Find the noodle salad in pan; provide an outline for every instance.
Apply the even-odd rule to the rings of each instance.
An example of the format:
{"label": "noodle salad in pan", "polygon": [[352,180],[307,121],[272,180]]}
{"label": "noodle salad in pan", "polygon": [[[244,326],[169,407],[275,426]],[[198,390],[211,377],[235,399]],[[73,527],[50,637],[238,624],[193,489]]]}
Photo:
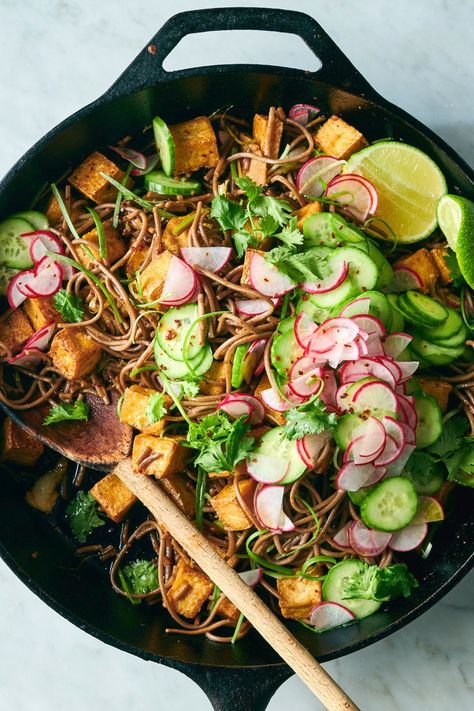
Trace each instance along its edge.
{"label": "noodle salad in pan", "polygon": [[[1,398],[11,409],[24,410],[49,403],[45,426],[89,418],[89,395],[117,404],[117,417],[135,430],[132,455],[135,475],[154,477],[243,579],[256,588],[280,614],[319,632],[363,618],[398,596],[408,596],[419,583],[406,565],[408,551],[428,557],[454,485],[473,486],[474,458],[474,306],[471,289],[474,285],[474,203],[449,191],[438,166],[416,147],[382,137],[370,145],[360,131],[337,115],[326,117],[317,107],[299,103],[288,111],[276,106],[248,121],[228,110],[170,125],[158,116],[142,134],[96,150],[48,190],[33,208],[7,217],[0,224],[0,289],[5,304],[0,322]],[[172,619],[169,631],[233,643],[248,632],[249,623],[113,473],[99,474],[54,455],[6,418],[2,456],[14,469],[42,472],[26,493],[27,501],[78,542],[77,556],[96,556],[109,570],[112,587],[134,605],[162,603]]]}

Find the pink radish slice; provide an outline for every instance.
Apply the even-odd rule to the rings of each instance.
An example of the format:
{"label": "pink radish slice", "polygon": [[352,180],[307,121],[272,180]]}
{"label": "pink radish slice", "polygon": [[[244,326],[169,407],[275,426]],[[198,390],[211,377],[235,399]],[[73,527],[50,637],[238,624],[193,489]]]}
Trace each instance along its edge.
{"label": "pink radish slice", "polygon": [[338,315],[341,317],[346,317],[350,318],[354,315],[365,315],[369,314],[370,304],[370,297],[360,297],[345,305]]}
{"label": "pink radish slice", "polygon": [[55,233],[49,230],[39,230],[34,232],[22,234],[21,237],[29,240],[29,250],[32,261],[36,264],[45,256],[47,251],[53,252],[57,254],[64,254],[65,252],[63,245]]}
{"label": "pink radish slice", "polygon": [[321,155],[308,160],[300,169],[297,175],[296,183],[298,191],[312,197],[319,197],[323,194],[328,183],[335,177],[340,174],[346,162],[333,157]]}
{"label": "pink radish slice", "polygon": [[254,253],[251,259],[250,266],[250,279],[252,287],[266,296],[273,297],[280,296],[295,288],[296,284],[286,275],[280,272],[275,265],[269,263],[259,253]]}
{"label": "pink radish slice", "polygon": [[147,160],[144,154],[134,149],[130,148],[126,146],[117,146],[117,147],[109,145],[109,148],[120,156],[124,159],[128,161],[137,168],[142,170],[146,168]]}
{"label": "pink radish slice", "polygon": [[262,454],[252,454],[246,459],[247,470],[251,477],[257,481],[266,484],[276,484],[283,480],[289,468],[289,461],[281,457]]}
{"label": "pink radish slice", "polygon": [[410,399],[410,396],[406,396],[401,394],[397,394],[397,404],[396,411],[402,421],[407,423],[411,427],[415,430],[418,423],[418,417],[413,403]]}
{"label": "pink radish slice", "polygon": [[324,372],[322,366],[317,366],[311,371],[292,381],[290,380],[288,384],[289,389],[298,397],[307,398],[321,391],[323,387]]}
{"label": "pink radish slice", "polygon": [[315,368],[317,364],[317,359],[311,356],[307,355],[303,355],[295,361],[290,370],[290,381],[293,381],[306,374],[312,372]]}
{"label": "pink radish slice", "polygon": [[161,304],[170,306],[183,305],[190,302],[196,294],[197,279],[195,274],[191,267],[179,258],[173,255],[171,259],[163,287],[162,291],[162,295],[159,300]]}
{"label": "pink radish slice", "polygon": [[37,348],[42,351],[46,349],[48,345],[55,328],[55,323],[53,322],[44,326],[31,336],[26,343],[24,348],[26,349]]}
{"label": "pink radish slice", "polygon": [[419,274],[409,267],[402,265],[393,265],[393,278],[390,287],[390,292],[403,292],[409,290],[418,290],[423,289],[424,283]]}
{"label": "pink radish slice", "polygon": [[38,348],[30,348],[28,349],[24,348],[21,353],[9,359],[8,363],[16,366],[20,366],[28,368],[35,367],[43,358],[44,354],[42,350]]}
{"label": "pink radish slice", "polygon": [[[261,299],[257,299],[253,300],[236,300],[235,303],[237,312],[242,315],[247,316],[256,316],[264,313],[268,311],[270,307],[268,303]],[[275,307],[278,306],[278,299],[273,299]]]}
{"label": "pink radish slice", "polygon": [[288,117],[295,122],[300,124],[305,125],[311,121],[318,116],[320,112],[319,108],[313,105],[302,103],[304,104],[296,104],[289,109]]}
{"label": "pink radish slice", "polygon": [[239,577],[250,587],[255,587],[262,579],[263,575],[263,571],[261,568],[257,568],[238,573]]}
{"label": "pink radish slice", "polygon": [[405,431],[401,423],[396,420],[390,416],[383,416],[381,422],[387,434],[391,436],[395,441],[398,447],[401,449],[404,447],[406,442],[405,437]]}
{"label": "pink radish slice", "polygon": [[374,359],[388,369],[389,369],[393,376],[395,383],[399,384],[399,382],[402,378],[402,371],[398,363],[390,357],[386,356],[375,356]]}
{"label": "pink radish slice", "polygon": [[368,528],[361,522],[355,522],[348,530],[348,535],[351,546],[360,556],[374,556],[383,552],[391,540],[392,534]]}
{"label": "pink radish slice", "polygon": [[395,391],[397,394],[401,394],[406,395],[407,393],[407,389],[406,384],[404,381],[403,383],[399,383],[396,388]]}
{"label": "pink radish slice", "polygon": [[269,408],[274,410],[278,412],[284,412],[289,409],[296,407],[297,404],[288,402],[282,398],[280,396],[273,388],[268,388],[268,389],[261,391],[260,395],[265,405]]}
{"label": "pink radish slice", "polygon": [[370,410],[382,410],[394,412],[397,410],[397,398],[404,397],[395,395],[387,383],[380,381],[373,381],[363,384],[356,390],[352,396],[352,405],[357,411]]}
{"label": "pink radish slice", "polygon": [[246,401],[234,396],[225,398],[220,404],[219,408],[227,414],[234,419],[244,416],[249,420],[252,410],[251,405]]}
{"label": "pink radish slice", "polygon": [[264,527],[274,531],[290,531],[294,529],[294,525],[287,516],[283,513],[283,501],[284,487],[267,485],[260,489],[255,496],[255,508],[256,514],[260,522]]}
{"label": "pink radish slice", "polygon": [[220,271],[228,263],[232,256],[232,247],[215,246],[213,247],[187,247],[181,248],[181,254],[185,262],[192,267],[196,266],[211,272],[216,273]]}
{"label": "pink radish slice", "polygon": [[249,384],[254,374],[256,367],[260,363],[264,353],[267,341],[266,339],[260,339],[253,342],[247,352],[245,353],[242,364],[242,370],[245,381]]}
{"label": "pink radish slice", "polygon": [[380,455],[374,462],[375,465],[379,467],[386,467],[394,462],[400,455],[402,453],[403,447],[399,446],[393,436],[387,434],[385,447],[383,451]]}
{"label": "pink radish slice", "polygon": [[51,296],[57,292],[61,287],[63,279],[63,271],[61,266],[58,262],[47,256],[46,256],[36,264],[34,271],[34,275],[33,279],[29,280],[27,285],[29,291],[31,291],[34,297],[40,297]]}
{"label": "pink radish slice", "polygon": [[386,476],[389,477],[398,476],[402,474],[406,464],[409,458],[415,449],[415,444],[406,444],[401,453],[395,461],[387,467],[387,472]]}
{"label": "pink radish slice", "polygon": [[393,534],[389,544],[389,547],[393,550],[400,552],[405,552],[413,550],[419,546],[422,543],[426,536],[428,531],[428,526],[425,522],[420,524],[411,524]]}
{"label": "pink radish slice", "polygon": [[354,217],[361,222],[365,222],[368,216],[372,212],[373,201],[371,193],[366,184],[359,179],[359,176],[355,176],[351,174],[347,174],[334,178],[328,185],[326,191],[326,197],[333,199],[343,207]]}
{"label": "pink radish slice", "polygon": [[416,444],[416,434],[414,429],[404,422],[397,422],[403,430],[405,439],[405,444],[413,445]]}
{"label": "pink radish slice", "polygon": [[336,396],[337,388],[337,383],[334,371],[331,369],[324,369],[323,374],[324,387],[322,392],[319,396],[320,400],[321,400],[325,403],[326,407],[332,410],[337,410]]}
{"label": "pink radish slice", "polygon": [[8,286],[7,293],[7,297],[10,308],[14,309],[23,303],[28,296],[32,296],[31,292],[25,290],[27,285],[34,277],[34,273],[32,269],[27,271],[19,272],[11,280]]}
{"label": "pink radish slice", "polygon": [[396,332],[386,336],[384,343],[385,354],[395,359],[400,355],[411,342],[413,337],[408,334],[400,332]]}
{"label": "pink radish slice", "polygon": [[359,327],[370,335],[375,334],[381,338],[385,336],[386,334],[385,328],[382,322],[376,317],[368,314],[366,315],[355,315],[350,318],[359,326]]}
{"label": "pink radish slice", "polygon": [[346,548],[350,547],[348,532],[349,527],[352,526],[352,521],[348,523],[334,535],[332,539],[334,543],[338,546],[342,548]]}
{"label": "pink radish slice", "polygon": [[131,176],[143,176],[147,174],[153,170],[159,161],[159,154],[155,153],[145,157],[146,161],[145,168],[141,169],[139,168],[135,168],[131,170]]}
{"label": "pink radish slice", "polygon": [[295,337],[299,345],[303,348],[307,346],[312,336],[318,327],[316,323],[310,319],[303,310],[296,318],[294,325],[294,329]]}
{"label": "pink radish slice", "polygon": [[342,466],[337,475],[336,480],[336,485],[339,490],[344,490],[354,492],[374,484],[381,480],[384,476],[387,470],[383,467],[376,467],[370,463],[357,465],[353,462],[347,462]]}
{"label": "pink radish slice", "polygon": [[355,382],[368,376],[372,376],[384,381],[390,385],[393,389],[396,387],[397,382],[394,377],[392,371],[374,357],[365,357],[355,361],[349,361],[342,366],[340,372],[340,380],[341,384]]}
{"label": "pink radish slice", "polygon": [[317,604],[311,611],[308,623],[320,631],[327,630],[347,624],[355,619],[355,615],[347,608],[335,602],[326,601]]}
{"label": "pink radish slice", "polygon": [[265,414],[264,408],[260,401],[254,396],[238,392],[240,393],[230,394],[226,396],[225,400],[230,400],[231,398],[235,398],[241,401],[245,401],[249,405],[251,409],[249,422],[253,425],[261,424],[264,418]]}
{"label": "pink radish slice", "polygon": [[332,291],[341,285],[347,277],[348,271],[348,265],[345,261],[341,261],[337,266],[337,268],[325,277],[312,282],[306,281],[301,284],[301,288],[308,293],[314,294],[325,293]]}
{"label": "pink radish slice", "polygon": [[355,463],[357,464],[370,462],[377,458],[378,455],[382,453],[386,444],[386,431],[384,425],[376,418],[371,416],[354,429],[352,440],[352,456]]}
{"label": "pink radish slice", "polygon": [[346,384],[342,385],[337,389],[336,394],[336,405],[340,411],[344,411],[349,408],[351,404],[351,400],[347,394],[347,389],[351,386],[351,382]]}
{"label": "pink radish slice", "polygon": [[265,369],[265,361],[263,357],[260,362],[257,365],[254,372],[254,377],[258,377],[262,374]]}
{"label": "pink radish slice", "polygon": [[444,520],[445,516],[443,507],[437,498],[430,496],[419,496],[417,513],[409,525],[436,522]]}
{"label": "pink radish slice", "polygon": [[411,378],[417,370],[419,366],[419,361],[400,361],[398,364],[402,372],[402,378],[401,382],[405,382]]}
{"label": "pink radish slice", "polygon": [[384,348],[381,340],[379,336],[375,334],[370,334],[366,342],[366,346],[367,354],[372,357],[384,356],[385,354]]}
{"label": "pink radish slice", "polygon": [[330,434],[327,432],[323,432],[318,434],[305,435],[302,439],[297,440],[297,450],[303,462],[308,468],[313,469],[316,463],[317,459],[323,448],[330,438]]}

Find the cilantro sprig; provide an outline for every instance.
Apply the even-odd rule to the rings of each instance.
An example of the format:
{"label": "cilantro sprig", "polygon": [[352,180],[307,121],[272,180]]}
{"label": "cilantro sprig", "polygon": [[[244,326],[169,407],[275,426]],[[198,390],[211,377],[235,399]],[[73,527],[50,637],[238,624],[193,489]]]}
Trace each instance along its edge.
{"label": "cilantro sprig", "polygon": [[238,418],[234,421],[230,421],[223,411],[219,411],[206,416],[198,421],[190,423],[187,438],[185,445],[198,451],[195,461],[195,465],[200,467],[207,472],[215,472],[232,471],[236,465],[247,457],[255,446],[255,441],[246,435],[251,425],[245,422],[245,417]]}
{"label": "cilantro sprig", "polygon": [[141,600],[131,596],[133,595],[139,595],[148,593],[158,589],[159,585],[157,567],[153,562],[142,559],[138,559],[126,565],[121,569],[119,569],[119,577],[122,588],[134,605],[140,604]]}
{"label": "cilantro sprig", "polygon": [[105,521],[101,517],[98,508],[98,503],[89,492],[80,491],[75,498],[71,501],[66,510],[66,515],[72,532],[75,537],[80,543],[84,543],[94,529],[105,525]]}
{"label": "cilantro sprig", "polygon": [[418,583],[405,565],[399,564],[390,565],[382,569],[377,566],[364,563],[361,569],[346,580],[342,592],[342,599],[362,599],[375,600],[380,602],[387,601],[396,597],[409,597],[413,588],[418,587]]}
{"label": "cilantro sprig", "polygon": [[150,424],[153,424],[157,422],[165,416],[167,412],[164,393],[156,392],[151,395],[148,399],[145,411],[145,414]]}
{"label": "cilantro sprig", "polygon": [[327,431],[333,431],[337,424],[337,418],[336,414],[327,411],[323,402],[316,395],[311,400],[295,408],[289,410],[285,412],[286,422],[284,426],[284,434],[286,438],[292,440],[297,439],[301,439],[308,434],[318,434]]}
{"label": "cilantro sprig", "polygon": [[61,403],[56,406],[52,406],[43,424],[48,425],[54,424],[62,421],[79,420],[88,420],[89,412],[89,407],[86,401],[82,400],[78,400],[71,403]]}
{"label": "cilantro sprig", "polygon": [[53,303],[54,307],[61,315],[64,321],[68,323],[78,323],[82,321],[84,316],[84,308],[82,299],[78,296],[69,292],[64,289],[60,289],[53,297]]}

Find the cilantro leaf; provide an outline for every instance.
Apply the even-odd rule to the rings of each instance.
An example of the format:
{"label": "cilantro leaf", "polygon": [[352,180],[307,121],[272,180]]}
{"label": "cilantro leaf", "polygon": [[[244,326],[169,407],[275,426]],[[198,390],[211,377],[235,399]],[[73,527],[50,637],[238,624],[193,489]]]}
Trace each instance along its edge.
{"label": "cilantro leaf", "polygon": [[468,421],[465,415],[459,414],[448,419],[444,424],[440,438],[432,445],[427,447],[427,451],[444,461],[459,449],[463,441],[464,436],[468,429],[469,425]]}
{"label": "cilantro leaf", "polygon": [[326,258],[321,256],[321,251],[317,248],[298,253],[294,247],[283,246],[273,249],[265,254],[265,259],[271,263],[276,265],[280,271],[288,275],[291,279],[297,283],[305,281],[313,281],[318,278],[323,278],[328,272],[328,267]]}
{"label": "cilantro leaf", "polygon": [[242,205],[230,199],[223,195],[217,195],[212,201],[211,215],[219,224],[222,230],[231,230],[242,231],[248,219],[246,212]]}
{"label": "cilantro leaf", "polygon": [[455,287],[459,288],[463,287],[466,283],[460,268],[457,260],[456,255],[452,249],[448,249],[448,253],[443,257],[447,267],[448,267],[453,282],[452,282]]}
{"label": "cilantro leaf", "polygon": [[443,463],[438,460],[428,452],[424,450],[414,450],[407,461],[403,472],[410,478],[416,487],[420,488],[420,492],[433,480],[439,479],[444,476],[444,470]]}
{"label": "cilantro leaf", "polygon": [[375,565],[364,563],[362,568],[346,580],[342,593],[342,599],[370,599],[382,602],[387,601],[395,597],[409,597],[413,588],[418,587],[418,583],[414,577],[408,570],[406,566],[401,564],[394,564],[382,569]]}
{"label": "cilantro leaf", "polygon": [[64,289],[60,289],[53,297],[53,303],[54,307],[61,315],[64,321],[70,323],[77,323],[82,321],[84,316],[84,309],[82,299],[75,294],[69,293]]}
{"label": "cilantro leaf", "polygon": [[98,503],[89,492],[80,491],[74,500],[70,502],[66,510],[66,515],[72,532],[76,538],[80,543],[84,543],[87,537],[92,533],[93,529],[105,525],[105,521],[100,516],[98,509]]}
{"label": "cilantro leaf", "polygon": [[82,400],[78,400],[71,403],[65,403],[61,402],[59,405],[51,407],[49,413],[45,419],[43,425],[49,425],[63,421],[74,420],[88,420],[89,412],[89,407],[86,401]]}
{"label": "cilantro leaf", "polygon": [[247,176],[240,177],[236,177],[234,181],[239,188],[245,192],[249,202],[253,202],[255,199],[261,195],[263,191],[263,187],[254,182],[252,179]]}
{"label": "cilantro leaf", "polygon": [[247,457],[255,445],[254,439],[246,436],[250,426],[243,417],[231,422],[222,410],[209,415],[196,422],[192,422],[189,427],[186,446],[196,449],[199,453],[194,464],[209,472],[232,471],[238,463]]}
{"label": "cilantro leaf", "polygon": [[149,560],[138,559],[124,566],[122,570],[123,575],[131,591],[135,594],[145,594],[157,589],[159,587],[157,566]]}
{"label": "cilantro leaf", "polygon": [[297,218],[293,217],[283,229],[278,233],[273,235],[289,247],[303,244],[303,236],[302,232],[298,229],[297,224]]}
{"label": "cilantro leaf", "polygon": [[194,398],[199,394],[200,390],[199,382],[190,378],[185,379],[180,381],[181,393],[188,398]]}
{"label": "cilantro leaf", "polygon": [[286,438],[292,440],[297,439],[301,439],[308,434],[318,434],[325,431],[333,431],[337,424],[337,418],[336,414],[327,412],[324,403],[315,396],[308,402],[285,412],[285,416],[287,421],[284,427],[284,434]]}
{"label": "cilantro leaf", "polygon": [[164,393],[156,392],[151,395],[148,399],[147,406],[146,404],[145,414],[150,424],[153,424],[157,422],[165,416],[167,412],[167,409],[165,405],[165,397]]}
{"label": "cilantro leaf", "polygon": [[245,230],[243,231],[234,232],[232,236],[235,246],[238,258],[241,258],[250,245],[256,246],[252,234]]}
{"label": "cilantro leaf", "polygon": [[283,227],[289,221],[289,214],[293,211],[293,207],[286,201],[282,199],[264,195],[261,195],[253,200],[250,204],[253,214],[262,217],[272,217],[276,225],[275,230],[278,226]]}

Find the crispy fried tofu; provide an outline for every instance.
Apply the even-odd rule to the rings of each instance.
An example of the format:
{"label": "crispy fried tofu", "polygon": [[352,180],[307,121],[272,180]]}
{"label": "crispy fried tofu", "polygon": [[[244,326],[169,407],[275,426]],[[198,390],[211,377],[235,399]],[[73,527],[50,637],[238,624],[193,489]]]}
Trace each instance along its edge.
{"label": "crispy fried tofu", "polygon": [[450,270],[445,260],[448,253],[448,247],[439,246],[441,247],[436,247],[430,250],[430,254],[432,258],[438,269],[442,283],[445,287],[453,281]]}
{"label": "crispy fried tofu", "polygon": [[125,270],[128,277],[134,278],[137,271],[141,268],[149,250],[149,245],[142,243],[138,247],[133,250],[125,265]]}
{"label": "crispy fried tofu", "polygon": [[299,230],[303,230],[303,224],[306,218],[313,214],[322,212],[322,205],[318,202],[311,202],[306,205],[300,208],[293,213],[297,218],[297,225]]}
{"label": "crispy fried tofu", "polygon": [[435,377],[424,376],[417,379],[422,390],[436,399],[443,413],[447,411],[449,396],[452,391],[452,384]]}
{"label": "crispy fried tofu", "polygon": [[137,498],[115,474],[109,473],[95,484],[90,490],[90,494],[94,497],[111,520],[118,524],[122,520],[137,500]]}
{"label": "crispy fried tofu", "polygon": [[[243,174],[252,180],[258,185],[263,186],[267,184],[267,164],[263,161],[256,159],[250,159],[248,164],[249,165],[243,168]],[[262,156],[262,152],[256,143],[250,143],[245,148],[245,152],[258,156]]]}
{"label": "crispy fried tofu", "polygon": [[255,390],[254,395],[262,404],[264,408],[266,413],[272,417],[277,423],[281,425],[285,424],[286,419],[283,413],[273,409],[268,406],[263,399],[261,393],[266,390],[272,387],[268,378],[265,373],[261,379],[258,384]]}
{"label": "crispy fried tofu", "polygon": [[189,479],[181,471],[161,479],[161,486],[168,494],[180,509],[190,518],[194,517],[195,511],[195,492],[190,488],[188,486]]}
{"label": "crispy fried tofu", "polygon": [[257,250],[249,248],[245,251],[243,269],[241,277],[241,285],[250,285],[250,265],[252,257],[256,253],[264,256],[265,252],[261,250]]}
{"label": "crispy fried tofu", "polygon": [[15,424],[8,416],[3,422],[2,431],[2,444],[0,457],[2,461],[7,461],[16,464],[30,467],[36,464],[44,450],[44,445],[36,438]]}
{"label": "crispy fried tofu", "polygon": [[123,180],[124,174],[117,165],[101,153],[96,150],[86,158],[73,172],[68,179],[69,183],[80,192],[95,203],[100,203],[110,201],[115,199],[117,191],[100,173],[104,173],[113,178],[120,183]]}
{"label": "crispy fried tofu", "polygon": [[234,622],[238,620],[240,613],[238,609],[225,595],[219,604],[218,611],[219,616],[226,618]]}
{"label": "crispy fried tofu", "polygon": [[61,315],[53,306],[53,297],[39,297],[37,298],[30,298],[26,299],[23,305],[23,309],[27,316],[35,332],[36,331],[53,322],[57,322],[61,319]]}
{"label": "crispy fried tofu", "polygon": [[173,570],[170,580],[171,585],[167,592],[168,597],[171,601],[176,612],[185,617],[192,619],[200,612],[201,608],[213,591],[214,585],[206,575],[194,564],[188,564],[181,558]]}
{"label": "crispy fried tofu", "polygon": [[283,132],[283,124],[277,115],[274,107],[271,107],[268,117],[260,114],[255,114],[253,121],[253,135],[261,151],[263,156],[273,159],[277,159],[279,155],[281,140]]}
{"label": "crispy fried tofu", "polygon": [[141,274],[141,283],[144,296],[147,302],[155,301],[161,297],[164,285],[170,264],[171,260],[173,256],[171,252],[165,250],[153,259]]}
{"label": "crispy fried tofu", "polygon": [[64,377],[70,380],[75,380],[80,379],[93,372],[101,358],[102,352],[100,345],[89,336],[84,328],[68,328],[58,331],[54,337],[50,349],[50,354],[54,367],[58,369]]}
{"label": "crispy fried tofu", "polygon": [[175,145],[175,175],[186,173],[191,173],[202,168],[211,168],[217,164],[219,157],[216,136],[210,121],[205,115],[194,119],[169,126]]}
{"label": "crispy fried tofu", "polygon": [[[125,390],[120,410],[120,421],[127,424],[137,429],[148,434],[159,435],[163,430],[166,423],[166,419],[162,418],[156,422],[150,423],[146,413],[150,398],[158,392],[150,388],[146,388],[138,385],[133,385]],[[168,409],[172,402],[171,398],[166,394],[164,394],[164,406]]]}
{"label": "crispy fried tofu", "polygon": [[180,249],[188,246],[188,236],[189,228],[193,221],[196,213],[191,213],[187,215],[174,217],[169,220],[162,234],[162,240],[164,248],[173,254],[180,256]]}
{"label": "crispy fried tofu", "polygon": [[[322,600],[322,589],[321,582],[295,577],[293,578],[282,578],[277,580],[277,589],[280,596],[279,604],[283,617],[293,619],[303,619],[307,618],[312,608]],[[312,571],[312,574],[317,576],[318,572]]]}
{"label": "crispy fried tofu", "polygon": [[224,361],[218,361],[214,359],[212,365],[205,375],[205,378],[199,384],[201,394],[208,395],[218,395],[225,392],[226,382],[226,366]]}
{"label": "crispy fried tofu", "polygon": [[315,141],[322,152],[340,159],[347,159],[354,153],[360,150],[368,144],[362,133],[347,123],[340,117],[333,115],[324,123],[315,135]]}
{"label": "crispy fried tofu", "polygon": [[[63,221],[63,214],[55,195],[52,194],[49,198],[44,211],[50,225],[54,226]],[[71,218],[74,222],[81,210],[80,206],[69,210]],[[64,201],[64,191],[60,190],[60,194]]]}
{"label": "crispy fried tofu", "polygon": [[29,338],[33,335],[34,331],[29,320],[21,308],[17,308],[9,313],[7,317],[0,322],[0,342],[14,354],[21,349]]}
{"label": "crispy fried tofu", "polygon": [[[148,475],[152,475],[159,479],[171,476],[176,473],[182,471],[190,454],[190,450],[180,444],[180,438],[176,437],[159,437],[152,435],[143,433],[136,436],[133,443],[133,449],[132,456],[134,472]],[[150,461],[146,462],[149,457]]]}
{"label": "crispy fried tofu", "polygon": [[[217,515],[220,522],[226,531],[239,531],[249,529],[253,524],[241,506],[236,496],[233,482],[223,488],[219,493],[210,499],[210,503]],[[241,479],[238,484],[239,490],[243,499],[249,508],[253,511],[253,498],[256,486],[256,482],[251,479]]]}
{"label": "crispy fried tofu", "polygon": [[414,253],[397,261],[396,264],[405,266],[414,271],[419,277],[422,283],[422,287],[419,289],[424,293],[428,293],[439,277],[440,275],[437,265],[431,256],[429,251],[425,248],[421,248]]}
{"label": "crispy fried tofu", "polygon": [[[107,251],[107,260],[109,264],[113,264],[121,258],[126,253],[127,249],[126,244],[112,224],[111,219],[103,223],[103,227]],[[79,260],[85,267],[90,268],[94,266],[99,257],[99,240],[97,231],[95,228],[81,237],[88,242],[87,249],[83,248],[79,245],[76,245],[77,252]],[[88,252],[92,253],[92,258]]]}

